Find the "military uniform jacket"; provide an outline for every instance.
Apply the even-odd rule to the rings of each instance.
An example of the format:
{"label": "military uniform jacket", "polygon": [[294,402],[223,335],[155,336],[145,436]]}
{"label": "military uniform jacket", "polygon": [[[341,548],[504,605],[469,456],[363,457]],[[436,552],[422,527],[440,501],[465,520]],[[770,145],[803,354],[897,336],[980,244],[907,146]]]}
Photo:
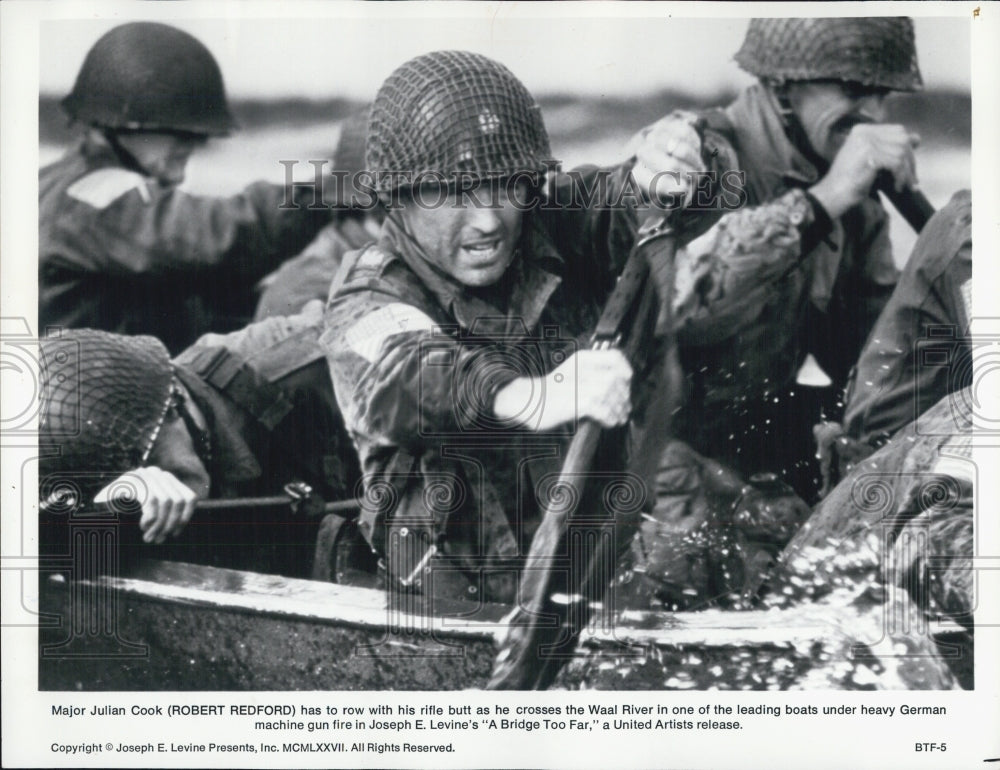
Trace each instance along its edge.
{"label": "military uniform jacket", "polygon": [[278,269],[264,277],[258,285],[260,296],[253,319],[258,320],[273,316],[292,315],[298,313],[307,302],[314,299],[327,300],[332,280],[340,266],[344,254],[357,249],[372,240],[360,219],[352,216],[346,216],[342,221],[332,222],[325,226],[303,252],[282,264]]}
{"label": "military uniform jacket", "polygon": [[[517,430],[496,420],[492,411],[496,391],[518,376],[542,377],[587,341],[634,237],[634,216],[622,207],[537,210],[524,216],[520,251],[492,297],[468,289],[432,267],[392,215],[385,222],[379,243],[348,255],[331,291],[322,343],[327,352],[336,395],[361,460],[366,495],[360,528],[383,558],[391,579],[398,585],[435,594],[460,592],[494,600],[514,600],[517,573],[544,505],[546,484],[558,473],[569,428],[545,434]],[[562,192],[598,170],[594,169],[575,180],[563,179]],[[624,172],[617,171],[607,191],[620,189]],[[622,451],[607,461],[623,463]]]}
{"label": "military uniform jacket", "polygon": [[860,357],[848,391],[843,426],[849,437],[876,446],[931,406],[944,395],[971,384],[971,342],[968,337],[971,312],[972,243],[971,238],[971,194],[968,190],[955,193],[950,202],[929,220],[905,266],[900,281],[873,330]]}
{"label": "military uniform jacket", "polygon": [[175,354],[205,331],[220,328],[213,324],[219,309],[244,287],[248,296],[255,281],[286,257],[299,251],[329,219],[329,211],[285,206],[286,189],[262,182],[251,185],[241,194],[227,198],[199,197],[159,186],[155,181],[123,166],[109,147],[88,139],[56,162],[42,169],[39,178],[39,314],[41,327],[95,328],[120,333],[157,335]]}
{"label": "military uniform jacket", "polygon": [[328,502],[353,496],[359,475],[356,458],[335,402],[324,354],[318,343],[322,325],[319,301],[298,316],[270,318],[229,334],[207,334],[173,360],[175,371],[209,421],[207,436],[201,445],[212,482],[212,497],[278,494],[289,481],[305,481]]}
{"label": "military uniform jacket", "polygon": [[[687,257],[694,262],[707,261],[716,277],[703,284],[713,296],[705,298],[679,285],[678,297],[691,299],[691,306],[677,312],[682,359],[694,405],[683,413],[692,419],[678,426],[680,436],[704,454],[736,464],[745,472],[776,469],[756,452],[753,462],[765,461],[765,468],[749,467],[734,451],[740,444],[738,420],[749,433],[764,430],[762,407],[787,393],[808,352],[813,354],[838,388],[842,388],[867,336],[898,279],[888,236],[886,213],[876,198],[867,200],[819,230],[812,228],[818,212],[805,202],[805,190],[820,179],[819,171],[790,144],[776,109],[762,86],[749,87],[727,109],[706,112],[708,125],[717,129],[727,154],[736,158],[745,178],[745,205],[723,215],[714,229],[691,247],[703,253]],[[687,266],[677,268],[681,283]],[[783,404],[773,408],[780,412],[789,408]],[[775,441],[784,441],[779,428]]]}

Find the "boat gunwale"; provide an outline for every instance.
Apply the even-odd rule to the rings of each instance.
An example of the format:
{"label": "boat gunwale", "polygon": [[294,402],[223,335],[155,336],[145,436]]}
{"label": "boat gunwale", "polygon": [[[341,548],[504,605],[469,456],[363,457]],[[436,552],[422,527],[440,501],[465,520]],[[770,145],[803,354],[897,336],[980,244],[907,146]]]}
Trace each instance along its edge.
{"label": "boat gunwale", "polygon": [[[141,599],[211,609],[386,632],[396,636],[446,637],[497,643],[507,629],[505,619],[511,608],[501,605],[455,600],[440,603],[456,612],[446,614],[414,613],[401,606],[390,607],[385,590],[201,565],[148,559],[134,576],[103,576],[78,582]],[[854,611],[847,605],[805,605],[798,608],[736,611],[713,609],[698,612],[626,611],[614,614],[612,627],[592,623],[581,636],[581,645],[588,647],[663,647],[686,646],[721,647],[760,646],[791,646],[841,636],[844,617]],[[940,637],[962,629],[950,621],[931,622],[930,633]],[[402,601],[414,606],[420,598],[403,595]],[[472,617],[477,613],[490,617],[485,620]]]}

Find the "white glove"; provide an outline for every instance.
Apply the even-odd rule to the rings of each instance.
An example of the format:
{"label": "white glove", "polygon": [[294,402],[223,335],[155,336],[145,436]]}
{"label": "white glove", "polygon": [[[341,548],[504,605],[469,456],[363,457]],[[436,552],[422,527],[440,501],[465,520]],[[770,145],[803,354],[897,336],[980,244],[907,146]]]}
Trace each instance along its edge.
{"label": "white glove", "polygon": [[193,514],[197,500],[197,494],[176,478],[172,473],[155,466],[147,466],[124,474],[102,489],[95,498],[95,503],[106,503],[113,499],[138,501],[141,505],[142,513],[139,524],[145,542],[163,543],[168,535],[175,536],[183,530]]}
{"label": "white glove", "polygon": [[627,147],[630,156],[635,156],[633,176],[638,185],[652,203],[666,204],[683,196],[685,206],[689,205],[693,197],[698,173],[708,171],[701,154],[702,144],[701,137],[695,127],[699,117],[694,112],[676,111],[635,134]]}

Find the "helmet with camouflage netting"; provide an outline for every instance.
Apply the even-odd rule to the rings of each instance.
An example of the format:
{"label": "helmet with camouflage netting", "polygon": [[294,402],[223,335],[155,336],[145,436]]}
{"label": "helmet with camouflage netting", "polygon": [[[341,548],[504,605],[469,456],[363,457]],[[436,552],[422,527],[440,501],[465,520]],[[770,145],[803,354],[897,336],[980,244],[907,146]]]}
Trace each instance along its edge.
{"label": "helmet with camouflage netting", "polygon": [[74,120],[91,125],[120,130],[173,131],[205,135],[226,135],[236,127],[228,106],[221,71],[210,51],[190,34],[165,24],[146,22],[133,22],[116,27],[100,38],[88,52],[71,92],[62,102],[63,107]]}
{"label": "helmet with camouflage netting", "polygon": [[411,59],[395,70],[382,85],[371,108],[366,154],[368,169],[376,175],[376,189],[381,195],[420,182],[422,178],[451,181],[460,175],[471,175],[480,180],[496,180],[537,172],[539,181],[550,153],[549,140],[538,105],[520,80],[507,67],[482,55],[463,51],[437,51]]}
{"label": "helmet with camouflage netting", "polygon": [[914,91],[923,87],[917,60],[913,22],[907,17],[846,17],[841,18],[774,18],[752,19],[742,46],[735,58],[741,68],[763,80],[777,82],[830,79],[857,83],[864,86],[900,91]]}
{"label": "helmet with camouflage netting", "polygon": [[43,339],[40,344],[41,401],[39,424],[39,444],[43,449],[40,464],[40,500],[71,499],[78,503],[89,499],[103,486],[122,473],[140,467],[146,461],[173,400],[175,385],[172,363],[164,345],[154,337],[120,335],[95,330],[66,330],[59,335]]}

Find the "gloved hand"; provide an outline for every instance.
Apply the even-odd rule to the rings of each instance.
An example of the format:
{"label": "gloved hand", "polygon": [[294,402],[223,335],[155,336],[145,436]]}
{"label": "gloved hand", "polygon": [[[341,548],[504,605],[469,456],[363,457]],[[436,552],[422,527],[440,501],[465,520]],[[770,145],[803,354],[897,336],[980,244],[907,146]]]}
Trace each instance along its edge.
{"label": "gloved hand", "polygon": [[897,124],[860,124],[853,127],[835,157],[828,172],[810,191],[821,204],[832,219],[836,219],[869,196],[877,175],[884,170],[891,173],[897,190],[908,188],[916,189],[918,185],[915,164],[914,151],[920,140],[918,135]]}
{"label": "gloved hand", "polygon": [[494,413],[498,418],[539,431],[549,430],[559,425],[586,418],[592,419],[609,429],[625,424],[630,417],[632,368],[620,350],[585,350],[575,353],[548,375],[542,378],[521,377],[509,383],[497,393],[494,405]]}
{"label": "gloved hand", "polygon": [[651,203],[669,206],[683,200],[684,207],[690,204],[694,194],[697,173],[708,171],[702,157],[702,140],[698,130],[699,117],[695,113],[684,111],[676,111],[637,133],[627,146],[628,155],[635,158],[632,176]]}
{"label": "gloved hand", "polygon": [[113,500],[134,501],[140,503],[142,512],[139,524],[144,542],[163,543],[167,536],[175,536],[182,531],[194,513],[198,495],[169,472],[155,466],[147,466],[124,474],[98,492],[94,503],[107,503]]}

